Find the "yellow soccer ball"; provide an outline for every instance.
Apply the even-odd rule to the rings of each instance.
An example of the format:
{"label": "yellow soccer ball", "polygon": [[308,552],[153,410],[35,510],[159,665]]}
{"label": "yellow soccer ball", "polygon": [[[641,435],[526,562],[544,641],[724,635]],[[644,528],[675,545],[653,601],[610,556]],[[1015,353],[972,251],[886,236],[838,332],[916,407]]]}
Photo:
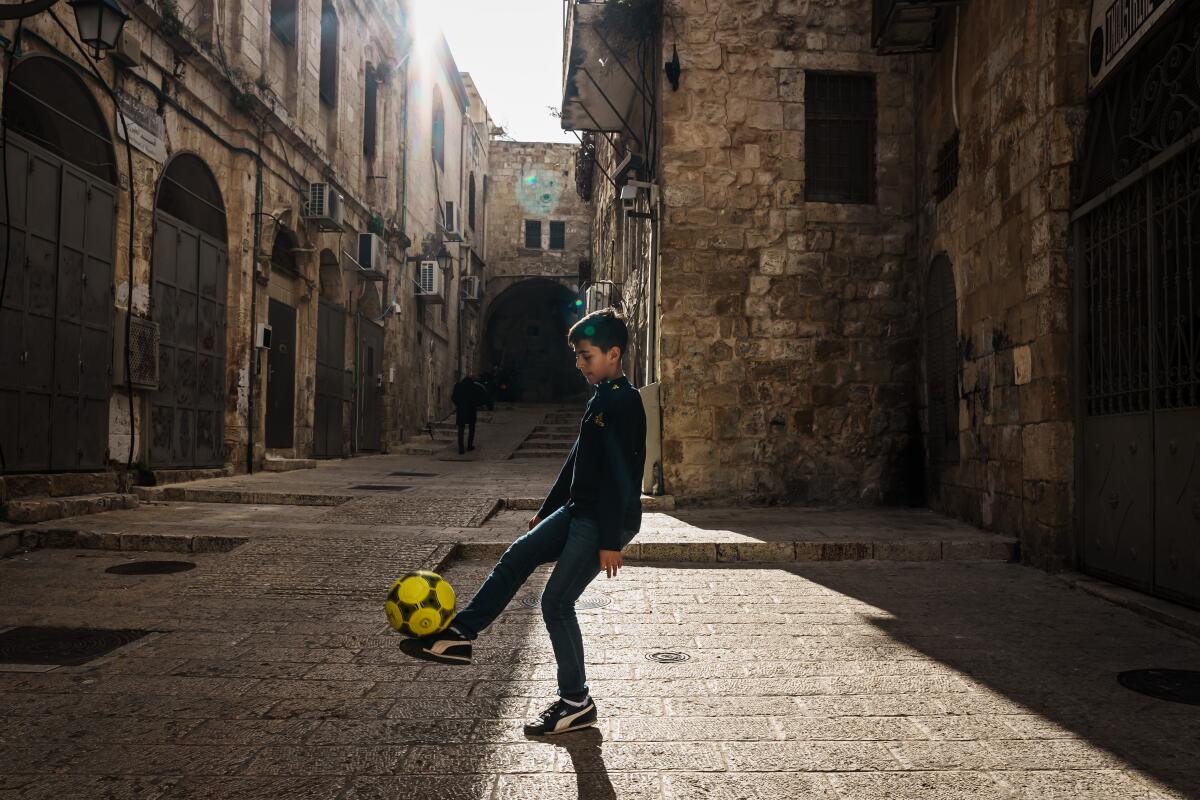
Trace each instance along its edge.
{"label": "yellow soccer ball", "polygon": [[388,592],[385,603],[385,613],[392,628],[401,633],[412,636],[424,636],[440,632],[446,628],[454,616],[455,602],[455,592],[449,583],[436,573],[429,571],[415,571],[403,575],[394,582]]}

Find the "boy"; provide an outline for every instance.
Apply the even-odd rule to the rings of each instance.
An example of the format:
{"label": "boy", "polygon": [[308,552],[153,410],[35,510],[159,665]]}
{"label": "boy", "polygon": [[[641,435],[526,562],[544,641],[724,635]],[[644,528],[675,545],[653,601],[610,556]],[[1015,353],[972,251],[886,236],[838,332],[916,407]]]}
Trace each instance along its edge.
{"label": "boy", "polygon": [[573,606],[588,584],[603,570],[608,578],[615,577],[622,564],[621,551],[641,527],[640,491],[645,457],[645,416],[639,393],[625,377],[621,363],[628,341],[628,330],[621,315],[610,307],[587,315],[571,328],[568,338],[575,350],[577,367],[595,391],[583,414],[579,435],[551,491],[535,516],[529,522],[529,532],[511,545],[465,609],[456,615],[448,629],[438,634],[403,641],[400,648],[410,656],[450,664],[471,664],[471,642],[499,615],[536,568],[544,563],[557,562],[543,593],[541,607],[558,666],[559,699],[525,727],[526,735],[559,734],[596,724],[597,710],[589,695],[585,676],[583,642]]}

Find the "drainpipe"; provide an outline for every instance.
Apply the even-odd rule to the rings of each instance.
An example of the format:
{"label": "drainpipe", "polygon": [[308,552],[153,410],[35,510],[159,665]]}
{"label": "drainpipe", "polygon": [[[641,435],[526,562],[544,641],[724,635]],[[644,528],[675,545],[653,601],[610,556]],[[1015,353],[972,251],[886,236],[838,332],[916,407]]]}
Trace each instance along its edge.
{"label": "drainpipe", "polygon": [[261,151],[263,139],[263,128],[260,122],[256,139],[255,164],[255,196],[253,234],[253,244],[251,264],[251,295],[249,353],[248,420],[247,473],[252,475],[254,471],[253,461],[255,434],[255,397],[258,379],[257,374],[258,350],[256,346],[257,306],[257,262],[261,245],[262,225],[262,164]]}

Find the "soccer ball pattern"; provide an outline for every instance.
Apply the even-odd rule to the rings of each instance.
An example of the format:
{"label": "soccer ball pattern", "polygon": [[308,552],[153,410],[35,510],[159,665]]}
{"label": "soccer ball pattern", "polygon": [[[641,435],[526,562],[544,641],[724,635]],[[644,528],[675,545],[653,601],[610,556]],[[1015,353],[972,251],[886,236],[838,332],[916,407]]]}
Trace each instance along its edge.
{"label": "soccer ball pattern", "polygon": [[440,632],[446,628],[454,616],[455,594],[451,585],[437,574],[430,571],[415,571],[403,575],[393,583],[387,594],[385,609],[388,621],[393,629],[410,636],[424,636]]}

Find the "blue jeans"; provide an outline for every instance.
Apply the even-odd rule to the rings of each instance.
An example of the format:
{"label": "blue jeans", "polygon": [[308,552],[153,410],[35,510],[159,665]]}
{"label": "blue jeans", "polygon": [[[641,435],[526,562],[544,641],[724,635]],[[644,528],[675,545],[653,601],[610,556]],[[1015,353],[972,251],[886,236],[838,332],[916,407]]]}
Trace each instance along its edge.
{"label": "blue jeans", "polygon": [[[555,512],[513,543],[506,551],[465,609],[456,615],[452,624],[470,638],[474,638],[495,620],[538,566],[546,563],[557,562],[542,595],[541,610],[558,666],[557,675],[560,697],[581,698],[588,693],[585,673],[583,643],[575,610],[575,602],[599,572],[598,525],[592,520],[576,517],[565,507]],[[635,536],[634,531],[622,533],[622,548]]]}

